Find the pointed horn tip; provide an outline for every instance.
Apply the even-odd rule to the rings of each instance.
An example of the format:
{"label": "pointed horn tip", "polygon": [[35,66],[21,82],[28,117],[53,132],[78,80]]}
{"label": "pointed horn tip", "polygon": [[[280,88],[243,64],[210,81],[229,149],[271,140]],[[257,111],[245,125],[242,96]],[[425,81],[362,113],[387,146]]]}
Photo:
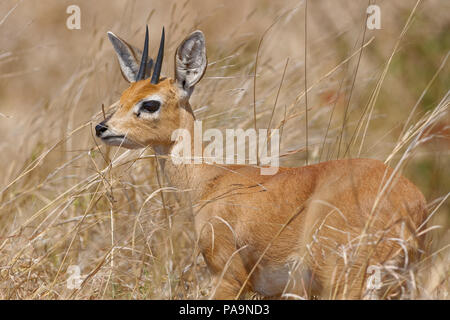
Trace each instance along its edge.
{"label": "pointed horn tip", "polygon": [[162,50],[164,50],[165,38],[165,30],[163,26],[162,31],[161,37],[161,41],[160,46],[162,43]]}
{"label": "pointed horn tip", "polygon": [[162,64],[164,52],[165,34],[165,30],[163,26],[158,54],[151,79],[151,83],[153,84],[157,84],[159,82],[161,69],[162,68]]}
{"label": "pointed horn tip", "polygon": [[147,69],[148,49],[148,37],[149,39],[148,32],[148,26],[146,26],[146,32],[144,46],[141,59],[141,63],[139,69],[138,75],[136,77],[136,81],[143,80],[145,77],[146,69]]}

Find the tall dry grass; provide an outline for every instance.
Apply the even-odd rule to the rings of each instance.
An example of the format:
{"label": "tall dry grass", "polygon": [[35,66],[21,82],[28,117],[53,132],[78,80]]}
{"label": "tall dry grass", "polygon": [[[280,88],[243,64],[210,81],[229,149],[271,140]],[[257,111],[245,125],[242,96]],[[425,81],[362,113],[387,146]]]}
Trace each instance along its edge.
{"label": "tall dry grass", "polygon": [[[384,160],[419,186],[429,202],[430,220],[420,231],[427,233],[429,252],[404,279],[411,285],[403,297],[448,299],[450,190],[449,131],[449,75],[448,54],[450,47],[448,4],[445,0],[378,1],[382,15],[382,30],[365,30],[366,7],[371,1],[308,1],[307,38],[305,42],[305,3],[301,1],[152,1],[77,1],[82,13],[81,30],[68,30],[65,26],[67,1],[7,1],[0,3],[0,135],[0,299],[155,299],[204,298],[211,289],[208,271],[195,249],[195,239],[188,208],[177,206],[170,188],[163,187],[151,151],[128,151],[100,146],[93,136],[93,127],[102,117],[101,105],[109,106],[118,99],[126,84],[121,77],[113,51],[106,39],[106,31],[111,30],[140,47],[146,23],[150,26],[151,52],[155,52],[160,28],[165,25],[167,37],[164,73],[172,76],[174,48],[191,30],[200,29],[206,34],[209,62],[208,70],[192,99],[196,115],[207,128],[249,128],[255,125],[261,128],[276,127],[281,129],[282,166],[296,166],[344,157],[368,157]],[[79,267],[84,280],[79,290],[67,287],[73,264]]]}

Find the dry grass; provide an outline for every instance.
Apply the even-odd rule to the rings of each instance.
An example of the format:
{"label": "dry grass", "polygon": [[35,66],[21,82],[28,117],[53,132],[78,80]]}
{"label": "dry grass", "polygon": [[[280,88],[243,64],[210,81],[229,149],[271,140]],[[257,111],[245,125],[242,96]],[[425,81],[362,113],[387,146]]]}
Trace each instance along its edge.
{"label": "dry grass", "polygon": [[[419,186],[429,202],[431,218],[421,231],[428,233],[429,254],[404,278],[413,293],[403,297],[448,299],[449,282],[450,206],[448,198],[450,189],[449,68],[447,59],[450,46],[448,13],[449,5],[445,0],[420,1],[415,11],[416,1],[378,1],[382,12],[382,30],[365,30],[364,17],[368,2],[321,0],[308,2],[307,49],[304,44],[305,10],[304,1],[229,1],[222,3],[203,0],[169,2],[127,1],[79,1],[82,13],[82,29],[70,31],[65,26],[67,1],[6,1],[0,3],[0,34],[2,38],[0,53],[0,153],[0,299],[157,299],[204,298],[210,290],[209,274],[201,257],[196,255],[195,241],[188,208],[180,207],[172,201],[173,191],[160,184],[151,150],[128,151],[98,146],[93,136],[93,127],[102,117],[101,104],[107,106],[117,100],[126,83],[122,80],[112,48],[106,40],[106,31],[111,30],[140,47],[146,22],[150,29],[151,52],[155,52],[160,28],[165,24],[167,39],[164,73],[171,75],[173,66],[171,57],[177,44],[191,31],[198,28],[205,32],[209,59],[208,71],[191,100],[205,127],[229,128],[276,127],[282,128],[282,166],[295,166],[344,157],[367,157],[385,160]],[[68,267],[78,264],[85,279],[79,290],[67,289]],[[307,136],[308,152],[291,152],[305,149]],[[305,104],[306,97],[308,110],[306,123]]]}

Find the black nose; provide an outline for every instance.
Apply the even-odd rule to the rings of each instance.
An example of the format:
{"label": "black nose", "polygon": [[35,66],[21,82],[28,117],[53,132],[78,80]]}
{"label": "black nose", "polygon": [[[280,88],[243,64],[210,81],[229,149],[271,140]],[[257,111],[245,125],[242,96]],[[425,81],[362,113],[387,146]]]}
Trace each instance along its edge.
{"label": "black nose", "polygon": [[95,128],[96,134],[98,137],[101,137],[102,133],[104,132],[108,129],[107,125],[103,122],[99,123]]}

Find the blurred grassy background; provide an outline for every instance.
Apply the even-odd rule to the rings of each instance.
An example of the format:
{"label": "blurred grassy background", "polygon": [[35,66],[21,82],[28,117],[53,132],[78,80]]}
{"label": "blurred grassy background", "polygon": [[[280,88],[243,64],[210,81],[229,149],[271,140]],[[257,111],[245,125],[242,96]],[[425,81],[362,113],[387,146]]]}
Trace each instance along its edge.
{"label": "blurred grassy background", "polygon": [[[209,286],[208,274],[201,258],[194,255],[195,238],[183,209],[171,203],[167,213],[158,194],[148,199],[158,187],[151,150],[143,156],[137,151],[97,148],[91,129],[101,118],[101,105],[110,106],[128,85],[121,77],[115,55],[105,35],[110,30],[138,47],[142,46],[145,24],[149,24],[151,53],[155,53],[162,25],[166,27],[166,49],[163,73],[172,77],[174,50],[181,40],[194,29],[201,29],[206,35],[209,65],[205,76],[190,100],[205,128],[249,128],[253,126],[253,98],[255,59],[261,37],[265,33],[259,53],[256,86],[257,126],[266,129],[276,100],[272,127],[282,126],[282,154],[305,147],[305,37],[305,7],[303,1],[205,1],[106,1],[5,0],[0,3],[0,183],[0,298],[200,298],[207,294]],[[308,94],[308,152],[296,152],[282,158],[282,166],[298,166],[336,158],[361,156],[386,160],[399,140],[405,125],[408,129],[437,106],[448,92],[450,82],[449,63],[445,60],[450,48],[450,2],[443,0],[420,1],[405,35],[400,40],[370,114],[366,107],[398,40],[416,1],[375,1],[381,9],[381,30],[364,30],[367,6],[374,1],[316,0],[308,2],[307,29],[307,86],[312,87]],[[450,118],[447,113],[435,119],[425,132],[426,139],[408,158],[402,172],[421,189],[433,209],[442,202],[430,224],[442,226],[431,235],[434,266],[424,271],[420,297],[446,298],[448,290],[448,259],[450,203],[443,200],[450,191]],[[66,288],[67,269],[71,264],[80,266],[82,275],[89,275],[79,291]],[[81,30],[68,30],[66,7],[74,3],[81,8]],[[110,168],[99,151],[116,160]],[[395,167],[405,147],[389,163]],[[359,61],[359,48],[367,41]]]}

